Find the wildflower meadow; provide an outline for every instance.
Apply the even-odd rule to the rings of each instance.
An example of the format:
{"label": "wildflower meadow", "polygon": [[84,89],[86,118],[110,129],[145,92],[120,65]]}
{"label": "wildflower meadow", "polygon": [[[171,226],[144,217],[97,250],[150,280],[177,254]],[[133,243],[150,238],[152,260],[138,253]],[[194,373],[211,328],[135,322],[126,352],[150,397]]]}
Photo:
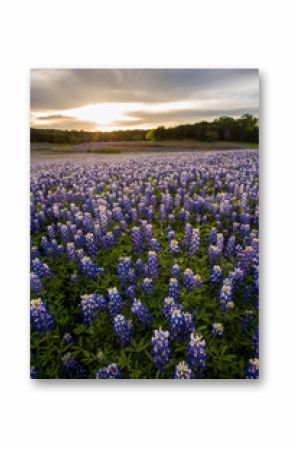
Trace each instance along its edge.
{"label": "wildflower meadow", "polygon": [[195,153],[134,154],[92,157],[34,158],[31,165],[31,303],[31,378],[47,379],[193,379],[257,379],[259,375],[259,343],[258,320],[259,298],[259,180],[258,150],[238,150]]}

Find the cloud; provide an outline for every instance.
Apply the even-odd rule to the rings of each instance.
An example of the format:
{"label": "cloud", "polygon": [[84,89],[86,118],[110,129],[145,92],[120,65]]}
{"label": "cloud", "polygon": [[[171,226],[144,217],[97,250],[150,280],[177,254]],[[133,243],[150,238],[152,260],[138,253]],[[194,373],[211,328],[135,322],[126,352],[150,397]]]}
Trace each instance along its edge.
{"label": "cloud", "polygon": [[182,110],[178,109],[159,112],[155,112],[143,110],[126,113],[128,119],[113,121],[113,126],[127,127],[138,126],[145,124],[150,127],[159,126],[160,124],[167,125],[177,125],[181,123],[192,123],[204,120],[210,120],[222,116],[229,116],[238,117],[246,113],[257,115],[259,110],[255,107],[244,107],[246,108],[224,109],[186,109]]}
{"label": "cloud", "polygon": [[189,99],[224,98],[236,97],[241,102],[246,98],[253,98],[258,99],[258,71],[254,69],[113,69],[69,69],[65,70],[35,69],[31,72],[31,107],[33,111],[53,111],[77,108],[88,104],[116,102],[163,103]]}
{"label": "cloud", "polygon": [[36,119],[37,120],[51,121],[52,120],[67,120],[65,119],[71,120],[69,119],[75,120],[75,117],[69,116],[58,114],[57,115],[53,115],[37,116]]}
{"label": "cloud", "polygon": [[97,125],[95,121],[84,120],[74,117],[58,114],[52,115],[40,116],[32,117],[31,122],[31,127],[36,128],[44,128],[66,130],[78,130],[95,131]]}

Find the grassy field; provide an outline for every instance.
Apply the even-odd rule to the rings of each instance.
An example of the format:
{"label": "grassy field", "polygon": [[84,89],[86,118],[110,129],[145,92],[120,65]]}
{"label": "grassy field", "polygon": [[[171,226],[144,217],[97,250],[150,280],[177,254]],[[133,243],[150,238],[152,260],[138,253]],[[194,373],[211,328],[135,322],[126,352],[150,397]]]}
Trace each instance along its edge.
{"label": "grassy field", "polygon": [[200,151],[223,150],[257,149],[259,144],[246,142],[230,142],[220,141],[210,142],[191,140],[186,140],[182,141],[173,141],[151,142],[147,141],[131,142],[91,142],[75,145],[65,144],[31,143],[31,153],[36,155],[53,154],[66,154],[70,153],[91,154],[114,154],[151,151],[153,152],[172,151]]}

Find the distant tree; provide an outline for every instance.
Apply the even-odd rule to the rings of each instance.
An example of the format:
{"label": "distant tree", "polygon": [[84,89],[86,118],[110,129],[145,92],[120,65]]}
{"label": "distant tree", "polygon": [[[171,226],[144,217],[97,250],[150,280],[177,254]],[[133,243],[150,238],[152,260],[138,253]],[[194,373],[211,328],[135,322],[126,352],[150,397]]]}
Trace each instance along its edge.
{"label": "distant tree", "polygon": [[68,131],[49,129],[31,129],[31,142],[63,143],[76,144],[86,142],[101,142],[130,141],[152,140],[153,141],[191,139],[202,140],[214,140],[258,142],[259,138],[259,126],[258,119],[251,114],[245,114],[237,119],[227,116],[222,116],[212,122],[204,121],[192,124],[187,124],[166,128],[162,126],[155,129],[147,130],[140,129],[128,130],[119,130],[108,132],[97,131],[93,132],[79,131],[72,130]]}
{"label": "distant tree", "polygon": [[154,130],[152,129],[148,131],[145,135],[145,139],[149,141],[153,141],[156,140]]}

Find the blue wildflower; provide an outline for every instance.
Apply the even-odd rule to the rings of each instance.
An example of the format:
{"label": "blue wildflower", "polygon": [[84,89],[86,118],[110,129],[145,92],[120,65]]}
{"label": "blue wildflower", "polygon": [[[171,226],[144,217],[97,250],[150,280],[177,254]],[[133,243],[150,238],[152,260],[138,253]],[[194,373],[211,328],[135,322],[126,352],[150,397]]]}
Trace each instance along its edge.
{"label": "blue wildflower", "polygon": [[173,298],[176,299],[178,298],[179,294],[179,289],[178,280],[175,278],[170,278],[168,286],[168,296]]}
{"label": "blue wildflower", "polygon": [[161,370],[165,368],[163,367],[169,362],[171,355],[170,356],[169,341],[169,333],[168,331],[164,331],[160,328],[159,330],[154,330],[153,336],[151,341],[151,345],[153,346],[152,354],[154,359],[154,363],[157,368]]}
{"label": "blue wildflower", "polygon": [[125,304],[123,299],[116,287],[108,289],[108,310],[111,317],[113,317],[116,315],[120,314]]}
{"label": "blue wildflower", "polygon": [[96,294],[86,294],[81,296],[81,303],[80,301],[81,312],[84,324],[88,327],[92,324],[92,321],[96,319],[98,315],[98,313],[106,308],[106,302],[103,296],[104,295]]}
{"label": "blue wildflower", "polygon": [[53,329],[55,325],[55,321],[50,312],[46,302],[42,301],[41,298],[31,300],[30,307],[30,314],[32,327],[40,333],[42,333],[45,331]]}
{"label": "blue wildflower", "polygon": [[202,377],[205,369],[206,371],[206,362],[207,356],[205,351],[206,343],[204,339],[193,331],[190,337],[190,341],[187,346],[187,357],[188,363],[193,372],[193,374]]}
{"label": "blue wildflower", "polygon": [[192,371],[186,363],[185,361],[181,361],[175,368],[174,379],[184,380],[185,379],[191,379],[192,375]]}
{"label": "blue wildflower", "polygon": [[121,379],[122,377],[120,369],[118,368],[116,364],[113,363],[104,368],[101,369],[96,372],[96,378],[97,380],[102,379]]}
{"label": "blue wildflower", "polygon": [[152,317],[149,311],[145,305],[141,303],[141,301],[135,298],[131,307],[131,312],[136,315],[141,324],[145,326],[149,326],[150,325],[152,321]]}
{"label": "blue wildflower", "polygon": [[126,346],[130,344],[132,333],[132,322],[126,319],[123,315],[119,314],[115,316],[113,320],[113,324],[114,330],[120,341],[122,345],[122,346]]}

